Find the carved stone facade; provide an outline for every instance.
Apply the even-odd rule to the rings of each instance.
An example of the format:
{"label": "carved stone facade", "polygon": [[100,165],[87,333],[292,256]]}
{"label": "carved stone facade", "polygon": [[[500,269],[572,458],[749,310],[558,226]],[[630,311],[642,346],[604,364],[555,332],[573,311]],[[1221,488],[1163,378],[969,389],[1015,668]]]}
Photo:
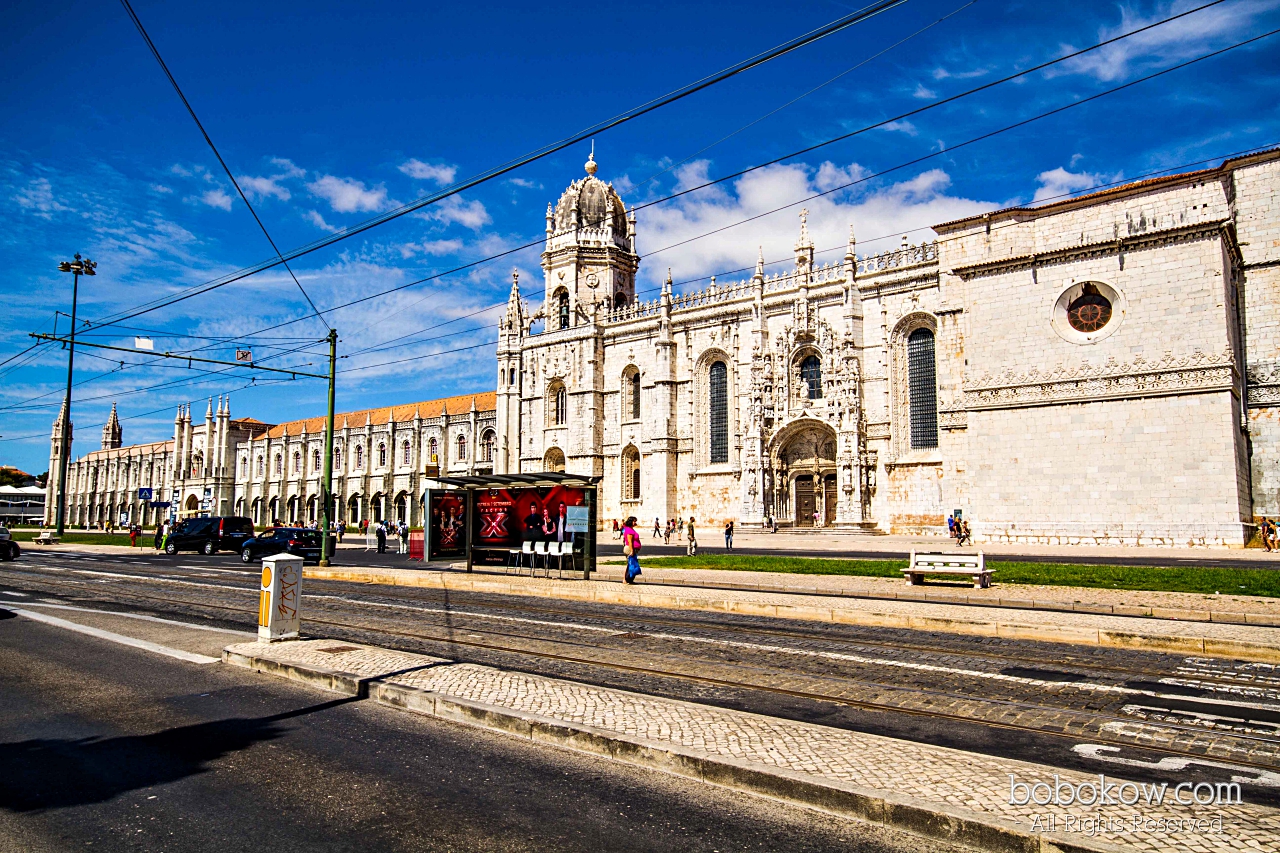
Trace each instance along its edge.
{"label": "carved stone facade", "polygon": [[602,476],[600,518],[695,517],[706,524],[833,526],[899,532],[944,531],[947,513],[962,509],[978,540],[1242,545],[1257,515],[1280,511],[1280,151],[1229,160],[1219,168],[1151,180],[1037,208],[1012,208],[934,227],[938,241],[859,258],[851,234],[843,260],[819,265],[803,212],[793,269],[766,277],[761,259],[750,278],[677,295],[668,281],[657,300],[636,301],[636,221],[593,162],[547,213],[544,301],[537,308],[524,303],[516,281],[498,335],[497,472],[557,469]]}

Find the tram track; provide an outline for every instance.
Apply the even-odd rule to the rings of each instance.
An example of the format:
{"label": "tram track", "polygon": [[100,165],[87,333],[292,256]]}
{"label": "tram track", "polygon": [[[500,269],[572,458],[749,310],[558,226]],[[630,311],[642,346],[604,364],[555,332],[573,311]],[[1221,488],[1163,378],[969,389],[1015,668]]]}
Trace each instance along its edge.
{"label": "tram track", "polygon": [[[607,660],[576,653],[519,647],[520,643],[542,643],[586,647],[586,644],[529,636],[525,634],[468,627],[469,636],[461,636],[452,627],[445,635],[326,617],[331,614],[311,613],[306,622],[336,630],[345,639],[394,646],[377,638],[388,637],[422,646],[462,647],[510,658],[539,661],[668,681],[691,683],[733,691],[755,691],[817,703],[838,705],[874,713],[896,713],[951,723],[982,726],[1075,743],[1083,738],[1113,746],[1142,749],[1195,761],[1213,757],[1210,753],[1155,744],[1135,744],[1132,739],[1111,736],[1098,726],[1096,731],[1059,731],[998,720],[975,720],[972,715],[953,713],[941,708],[911,708],[887,702],[874,702],[834,693],[799,689],[687,671],[686,666],[706,666],[708,661],[690,656],[663,654],[664,661],[686,664],[675,668]],[[197,612],[211,609],[243,616],[251,614],[251,607],[146,594],[115,580],[75,592],[106,591],[157,610],[181,605]],[[807,678],[839,681],[846,685],[907,694],[936,696],[940,701],[957,698],[958,694],[836,676],[823,676],[806,673]],[[1027,711],[1062,711],[1055,707],[1015,700],[985,697],[973,701]],[[733,627],[738,632],[793,638],[797,635],[779,630],[717,625],[704,628],[718,630]],[[746,672],[766,679],[777,674],[776,670],[723,661],[739,674]],[[1131,718],[1094,711],[1072,711],[1099,722],[1133,723]],[[619,622],[691,627],[670,619],[643,619],[627,615],[619,617]],[[1274,772],[1277,765],[1234,756],[1229,760],[1246,768]],[[558,608],[525,606],[505,609],[585,618]],[[19,572],[6,566],[0,577],[17,574],[50,586],[52,579],[46,574]],[[1201,735],[1204,730],[1174,722],[1161,722],[1158,728]],[[196,586],[256,595],[256,590],[186,581]],[[1275,738],[1231,734],[1234,740],[1276,744]],[[509,668],[545,675],[546,666],[516,665]],[[801,636],[826,643],[838,639],[807,633]],[[130,575],[129,580],[159,580],[146,575]],[[860,640],[845,640],[849,644],[863,644]],[[615,634],[625,636],[627,632],[620,628]],[[449,611],[436,611],[447,617]],[[419,613],[432,612],[414,608]]]}

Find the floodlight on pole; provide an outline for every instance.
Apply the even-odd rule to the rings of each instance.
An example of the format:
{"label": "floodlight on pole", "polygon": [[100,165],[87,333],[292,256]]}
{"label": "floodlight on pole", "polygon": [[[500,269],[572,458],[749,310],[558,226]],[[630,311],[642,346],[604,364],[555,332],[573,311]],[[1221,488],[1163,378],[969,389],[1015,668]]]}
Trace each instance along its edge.
{"label": "floodlight on pole", "polygon": [[60,427],[60,442],[56,528],[57,534],[60,538],[64,534],[66,502],[66,484],[70,443],[71,401],[78,292],[78,280],[81,275],[96,276],[96,263],[76,253],[73,260],[60,262],[58,266],[59,271],[73,274],[73,293],[68,352],[68,365],[66,389],[62,411],[62,421]]}

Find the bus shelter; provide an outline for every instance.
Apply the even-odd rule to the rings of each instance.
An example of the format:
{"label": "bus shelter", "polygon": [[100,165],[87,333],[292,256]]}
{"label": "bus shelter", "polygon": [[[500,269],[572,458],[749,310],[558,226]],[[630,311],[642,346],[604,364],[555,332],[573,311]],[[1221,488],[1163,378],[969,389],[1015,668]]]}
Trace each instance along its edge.
{"label": "bus shelter", "polygon": [[554,543],[568,550],[564,543],[571,543],[574,571],[580,569],[585,580],[597,565],[597,517],[599,477],[556,472],[442,477],[432,478],[448,488],[427,490],[426,556],[428,560],[466,558],[468,572],[476,565],[505,565],[523,551],[526,543]]}

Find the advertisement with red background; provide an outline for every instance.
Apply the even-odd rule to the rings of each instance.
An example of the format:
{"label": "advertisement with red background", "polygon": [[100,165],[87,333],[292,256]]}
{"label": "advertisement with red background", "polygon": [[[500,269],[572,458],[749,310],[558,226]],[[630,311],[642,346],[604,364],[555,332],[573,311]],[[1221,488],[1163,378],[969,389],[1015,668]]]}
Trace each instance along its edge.
{"label": "advertisement with red background", "polygon": [[523,541],[538,542],[572,541],[575,536],[582,536],[564,530],[565,519],[561,512],[562,508],[585,505],[584,489],[559,486],[484,490],[476,493],[476,526],[472,533],[473,546],[488,548],[520,548]]}
{"label": "advertisement with red background", "polygon": [[462,558],[466,557],[467,543],[465,532],[467,493],[462,491],[446,491],[430,490],[428,494],[429,519],[427,533],[427,560]]}

